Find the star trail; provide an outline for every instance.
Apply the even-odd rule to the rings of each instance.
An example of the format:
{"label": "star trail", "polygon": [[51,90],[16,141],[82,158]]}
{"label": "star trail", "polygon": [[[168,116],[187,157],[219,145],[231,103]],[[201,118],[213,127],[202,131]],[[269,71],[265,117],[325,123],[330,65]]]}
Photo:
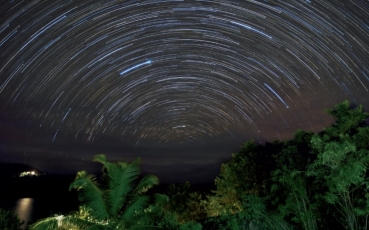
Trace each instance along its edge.
{"label": "star trail", "polygon": [[244,141],[252,138],[260,142],[289,139],[297,129],[318,132],[333,121],[323,111],[346,99],[369,110],[369,2],[365,0],[228,0],[123,0],[60,1],[14,0],[0,2],[0,139],[1,161],[16,161],[55,171],[82,169],[95,153],[105,153],[113,159],[132,159],[140,155],[144,160],[144,169],[164,177],[168,174],[169,181],[194,172],[210,177],[221,161],[228,158]]}

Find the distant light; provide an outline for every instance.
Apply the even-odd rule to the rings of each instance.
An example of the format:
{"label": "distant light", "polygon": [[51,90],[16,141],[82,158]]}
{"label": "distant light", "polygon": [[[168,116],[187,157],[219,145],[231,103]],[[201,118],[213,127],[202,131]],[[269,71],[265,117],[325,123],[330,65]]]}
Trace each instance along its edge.
{"label": "distant light", "polygon": [[19,175],[19,177],[34,176],[40,176],[38,175],[40,174],[35,171],[24,171],[26,172],[21,172]]}
{"label": "distant light", "polygon": [[60,215],[54,218],[58,221],[58,227],[61,227],[62,225],[61,221],[65,218],[64,217],[63,215]]}

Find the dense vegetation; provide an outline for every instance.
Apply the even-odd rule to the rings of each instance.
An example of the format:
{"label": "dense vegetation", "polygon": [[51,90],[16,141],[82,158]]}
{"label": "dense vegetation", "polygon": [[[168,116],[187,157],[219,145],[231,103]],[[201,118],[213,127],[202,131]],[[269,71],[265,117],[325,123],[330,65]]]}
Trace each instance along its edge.
{"label": "dense vegetation", "polygon": [[155,176],[140,177],[139,160],[129,163],[121,162],[111,163],[107,161],[104,155],[98,155],[93,159],[102,164],[102,177],[98,178],[83,171],[79,172],[69,188],[78,190],[81,205],[78,211],[62,216],[49,217],[32,225],[31,229],[183,229],[233,229],[364,229],[368,229],[369,203],[369,181],[368,174],[369,152],[369,127],[366,123],[369,114],[363,111],[361,105],[355,108],[351,107],[349,101],[338,104],[334,109],[326,111],[336,120],[333,124],[317,134],[298,130],[292,139],[284,142],[278,141],[271,143],[259,144],[251,140],[243,144],[238,152],[234,153],[230,161],[222,164],[220,173],[215,180],[215,189],[209,193],[193,190],[188,182],[183,184],[172,185],[162,194],[150,192],[150,188],[159,182]]}
{"label": "dense vegetation", "polygon": [[5,230],[20,230],[22,226],[23,222],[20,221],[16,215],[15,215],[13,210],[10,210],[0,209],[0,229]]}

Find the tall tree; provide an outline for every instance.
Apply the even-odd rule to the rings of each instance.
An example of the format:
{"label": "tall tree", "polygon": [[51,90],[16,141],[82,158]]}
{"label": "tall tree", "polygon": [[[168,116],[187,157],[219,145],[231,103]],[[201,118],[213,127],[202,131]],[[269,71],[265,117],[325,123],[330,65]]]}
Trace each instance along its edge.
{"label": "tall tree", "polygon": [[363,111],[361,106],[354,109],[350,107],[350,103],[346,101],[339,104],[332,110],[327,110],[335,119],[335,123],[331,126],[327,128],[321,133],[313,136],[311,142],[312,146],[316,153],[317,158],[310,166],[307,175],[313,178],[315,182],[323,185],[324,194],[321,196],[324,201],[336,208],[338,214],[337,217],[343,226],[347,226],[348,229],[368,229],[369,205],[369,196],[367,190],[369,187],[369,179],[368,174],[369,156],[368,143],[369,135],[369,127],[365,126],[365,120],[369,114]]}
{"label": "tall tree", "polygon": [[242,209],[240,199],[241,199],[240,195],[246,192],[253,193],[257,190],[254,185],[258,177],[256,173],[258,166],[256,161],[258,146],[254,141],[249,141],[242,145],[239,152],[232,154],[232,158],[230,162],[222,163],[220,173],[215,180],[216,189],[213,196],[208,196],[208,216],[217,216],[226,213],[239,213]]}
{"label": "tall tree", "polygon": [[317,206],[314,195],[314,191],[306,174],[309,164],[315,159],[311,153],[310,141],[313,134],[301,131],[297,131],[293,139],[285,142],[282,151],[276,154],[275,155],[277,169],[271,173],[273,182],[272,189],[272,195],[269,199],[278,206],[277,207],[279,214],[282,218],[288,218],[289,221],[297,223],[297,227],[307,229],[317,229]]}
{"label": "tall tree", "polygon": [[229,213],[234,214],[244,210],[242,206],[242,200],[244,196],[251,195],[256,195],[264,198],[270,191],[270,174],[275,168],[274,160],[272,156],[281,149],[282,143],[278,142],[272,143],[267,143],[264,145],[260,145],[251,140],[242,145],[240,150],[232,155],[231,161],[222,164],[220,173],[215,180],[216,189],[213,191],[214,195],[208,197],[208,204],[207,208],[208,216],[216,216]]}

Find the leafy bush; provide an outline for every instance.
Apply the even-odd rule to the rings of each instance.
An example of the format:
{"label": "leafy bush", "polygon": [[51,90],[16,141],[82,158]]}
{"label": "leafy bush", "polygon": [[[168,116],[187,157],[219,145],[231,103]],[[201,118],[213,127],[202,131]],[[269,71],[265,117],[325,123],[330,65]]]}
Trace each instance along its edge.
{"label": "leafy bush", "polygon": [[20,230],[23,223],[19,219],[14,213],[13,210],[10,210],[0,209],[0,229],[3,230]]}

